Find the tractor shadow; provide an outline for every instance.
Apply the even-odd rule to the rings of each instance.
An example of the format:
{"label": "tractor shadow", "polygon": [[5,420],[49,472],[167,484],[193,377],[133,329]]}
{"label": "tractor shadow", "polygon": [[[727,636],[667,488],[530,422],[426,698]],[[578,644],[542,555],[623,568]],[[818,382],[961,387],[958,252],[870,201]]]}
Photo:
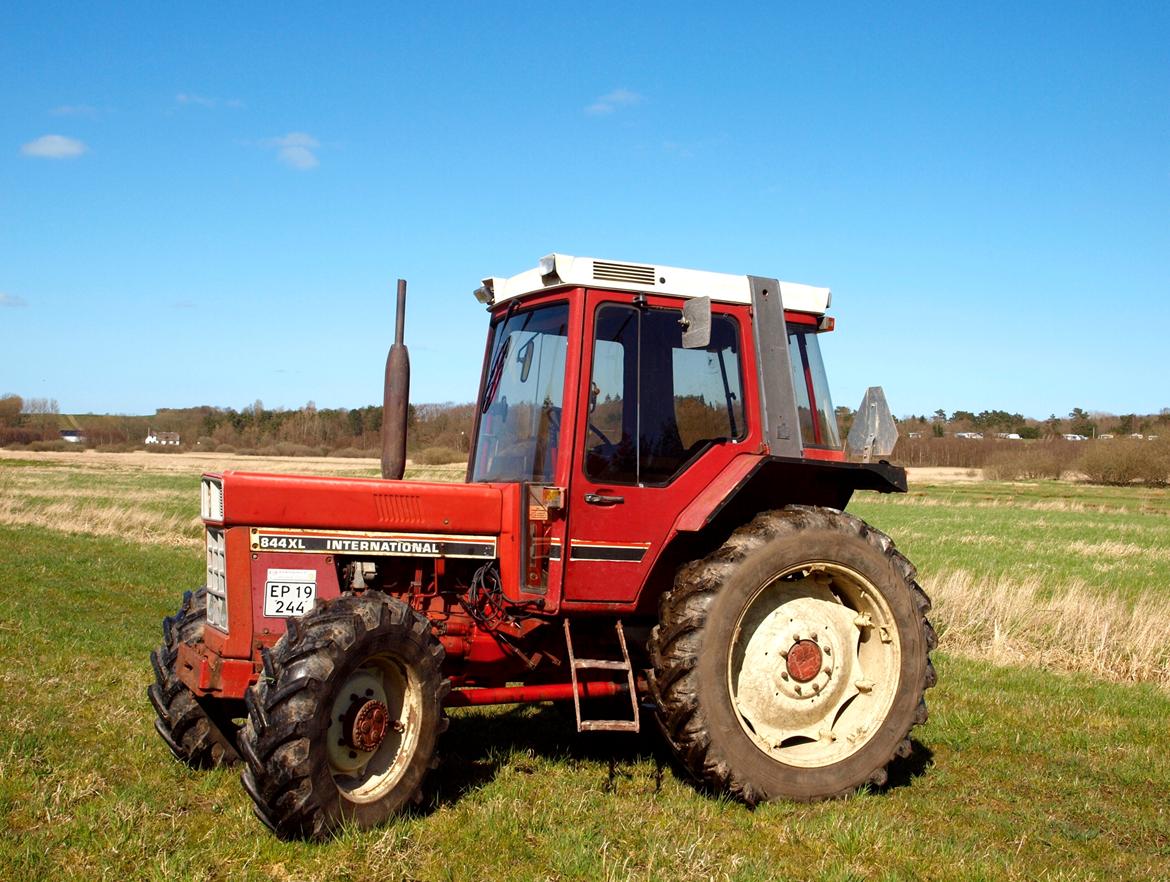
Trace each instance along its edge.
{"label": "tractor shadow", "polygon": [[926,775],[934,763],[933,751],[915,738],[911,738],[911,754],[905,758],[895,757],[887,767],[888,778],[885,784],[872,788],[872,792],[880,794],[911,786],[917,779]]}
{"label": "tractor shadow", "polygon": [[[667,769],[673,769],[669,750],[659,737],[648,711],[643,711],[642,731],[636,734],[608,732],[577,733],[572,704],[521,705],[502,712],[498,709],[467,709],[452,713],[448,730],[439,741],[440,764],[428,778],[429,799],[423,802],[424,813],[458,802],[465,795],[489,784],[505,768],[522,775],[538,774],[540,765],[546,761],[596,765],[604,789],[610,793],[623,781],[636,777],[631,767],[653,763],[653,792],[659,792]],[[674,775],[686,780],[685,771],[674,769]]]}
{"label": "tractor shadow", "polygon": [[[726,796],[694,780],[678,763],[656,729],[651,712],[643,708],[642,731],[636,734],[605,732],[577,733],[572,704],[519,705],[505,711],[496,708],[459,710],[452,714],[448,731],[439,739],[440,763],[428,778],[426,799],[415,811],[423,815],[458,802],[466,795],[490,784],[506,767],[511,774],[537,775],[545,762],[592,765],[600,788],[611,794],[630,782],[640,790],[659,793],[667,775],[715,799]],[[910,786],[933,766],[933,751],[914,738],[910,755],[890,762],[886,784],[869,789],[879,795]],[[645,767],[649,763],[653,769],[648,776]]]}

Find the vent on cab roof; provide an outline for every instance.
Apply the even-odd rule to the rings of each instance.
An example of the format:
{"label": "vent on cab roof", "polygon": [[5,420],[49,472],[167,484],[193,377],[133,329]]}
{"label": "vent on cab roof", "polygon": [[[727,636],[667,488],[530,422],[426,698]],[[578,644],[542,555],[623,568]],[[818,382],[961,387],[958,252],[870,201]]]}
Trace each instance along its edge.
{"label": "vent on cab roof", "polygon": [[593,261],[593,275],[595,279],[600,280],[654,285],[656,277],[656,271],[654,266],[644,266],[602,261]]}

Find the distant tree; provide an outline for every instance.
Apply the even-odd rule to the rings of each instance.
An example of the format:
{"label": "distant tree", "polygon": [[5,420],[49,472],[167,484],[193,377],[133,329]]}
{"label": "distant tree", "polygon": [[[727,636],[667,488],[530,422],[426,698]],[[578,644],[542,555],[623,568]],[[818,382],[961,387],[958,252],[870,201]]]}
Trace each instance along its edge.
{"label": "distant tree", "polygon": [[975,414],[969,411],[961,410],[957,410],[951,414],[950,421],[952,428],[959,430],[969,430],[975,428],[977,424]]}
{"label": "distant tree", "polygon": [[59,407],[56,399],[42,398],[25,399],[23,411],[27,414],[55,414],[59,413]]}
{"label": "distant tree", "polygon": [[1076,407],[1069,414],[1070,423],[1069,428],[1071,433],[1089,437],[1096,435],[1096,424],[1091,418],[1088,412],[1084,411],[1082,408]]}
{"label": "distant tree", "polygon": [[23,399],[19,395],[11,394],[6,394],[0,398],[0,425],[15,427],[20,421],[20,415],[24,407]]}
{"label": "distant tree", "polygon": [[1015,431],[1022,439],[1037,439],[1041,437],[1041,431],[1038,426],[1022,425],[1015,429]]}
{"label": "distant tree", "polygon": [[348,411],[346,418],[350,434],[357,438],[361,436],[364,430],[363,412],[358,409]]}
{"label": "distant tree", "polygon": [[1135,425],[1137,418],[1136,414],[1127,414],[1120,416],[1116,428],[1116,433],[1128,435],[1136,432]]}
{"label": "distant tree", "polygon": [[57,438],[59,408],[58,403],[55,399],[41,398],[25,399],[23,411],[25,415],[24,424],[45,437]]}
{"label": "distant tree", "polygon": [[946,422],[947,418],[946,410],[940,408],[936,410],[933,414],[933,420],[938,423]]}
{"label": "distant tree", "polygon": [[995,430],[1006,431],[1025,420],[1021,414],[1014,414],[1001,410],[984,410],[974,417],[974,423],[980,430]]}
{"label": "distant tree", "polygon": [[851,428],[855,415],[854,411],[850,408],[846,406],[837,406],[835,409],[835,414],[838,427],[841,438],[844,439],[848,434]]}

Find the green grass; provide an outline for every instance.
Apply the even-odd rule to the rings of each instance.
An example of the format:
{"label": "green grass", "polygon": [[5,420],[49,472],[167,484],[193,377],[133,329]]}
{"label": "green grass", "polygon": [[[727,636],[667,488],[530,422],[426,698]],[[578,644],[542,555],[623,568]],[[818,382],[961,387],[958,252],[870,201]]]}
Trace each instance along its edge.
{"label": "green grass", "polygon": [[1048,481],[1016,484],[992,482],[914,486],[906,496],[883,496],[873,493],[858,493],[848,509],[888,533],[920,570],[928,586],[932,574],[964,569],[979,578],[1009,577],[1020,582],[1032,575],[1055,589],[1078,580],[1095,589],[1131,600],[1148,591],[1170,592],[1170,490],[1147,488],[1112,488]]}
{"label": "green grass", "polygon": [[[278,842],[254,820],[235,771],[192,772],[174,761],[152,729],[153,713],[143,693],[151,677],[147,655],[160,639],[159,621],[203,575],[199,551],[19,525],[0,526],[0,836],[0,879],[274,879],[663,879],[986,880],[1170,878],[1170,757],[1166,732],[1170,695],[1151,685],[1122,685],[1024,667],[1001,667],[936,652],[941,683],[928,694],[931,720],[916,731],[916,753],[894,766],[891,787],[844,801],[812,805],[772,804],[754,810],[698,792],[669,766],[652,736],[575,735],[570,708],[545,706],[457,712],[441,744],[443,758],[422,809],[375,832],[348,832],[325,846]],[[1063,501],[1082,487],[978,485],[925,488],[917,506],[877,497],[859,498],[856,510],[893,535],[925,571],[993,566],[962,535],[974,530],[1003,540],[1002,567],[1033,566],[1032,551],[1011,551],[1016,539],[1039,542],[1057,529],[1053,545],[1096,540],[1098,524],[1129,532],[1135,545],[1163,541],[1168,503],[1165,493],[1135,501],[1123,491],[1089,491],[1072,501],[1097,508],[1065,511],[1027,507]],[[145,474],[115,484],[58,469],[38,475],[49,489],[91,490],[98,501],[148,489],[167,494],[155,513],[165,518],[185,495],[184,517],[197,505],[195,477]],[[1101,581],[1127,596],[1151,586],[1121,566]],[[1054,579],[1081,571],[1054,549],[1044,551]]]}

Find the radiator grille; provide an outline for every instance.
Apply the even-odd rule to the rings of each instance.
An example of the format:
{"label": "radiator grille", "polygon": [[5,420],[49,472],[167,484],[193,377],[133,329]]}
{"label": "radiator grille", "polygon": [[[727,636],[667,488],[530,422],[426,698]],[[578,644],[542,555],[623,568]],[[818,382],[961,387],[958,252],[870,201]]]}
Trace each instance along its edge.
{"label": "radiator grille", "polygon": [[226,553],[223,530],[209,529],[206,532],[206,551],[207,623],[221,631],[228,633],[227,585],[226,587]]}
{"label": "radiator grille", "polygon": [[656,270],[654,266],[645,266],[611,262],[593,261],[593,275],[595,279],[599,280],[654,285],[656,278]]}

